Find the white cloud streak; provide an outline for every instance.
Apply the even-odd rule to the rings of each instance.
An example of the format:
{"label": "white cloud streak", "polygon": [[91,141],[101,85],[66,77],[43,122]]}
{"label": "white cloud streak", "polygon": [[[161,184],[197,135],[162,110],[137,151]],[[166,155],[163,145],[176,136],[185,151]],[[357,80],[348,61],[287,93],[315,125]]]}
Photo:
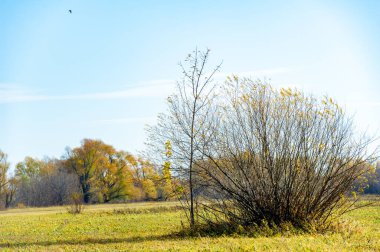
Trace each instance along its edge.
{"label": "white cloud streak", "polygon": [[97,120],[93,121],[93,123],[106,124],[135,124],[135,123],[139,124],[143,124],[154,123],[157,118],[158,117],[131,117],[127,118],[123,118],[105,119]]}
{"label": "white cloud streak", "polygon": [[28,89],[23,89],[19,87],[10,85],[0,85],[0,103],[11,103],[26,102],[49,101],[81,100],[107,100],[129,98],[141,98],[166,97],[173,92],[174,85],[174,81],[170,80],[158,80],[154,81],[145,82],[144,84],[126,89],[116,91],[106,92],[98,92],[81,94],[65,95],[47,95],[29,91]]}
{"label": "white cloud streak", "polygon": [[[44,101],[87,100],[106,100],[130,98],[151,98],[158,97],[165,98],[175,90],[175,80],[164,79],[162,80],[157,80],[147,81],[133,87],[121,90],[105,92],[100,92],[66,95],[57,95],[45,94],[11,84],[0,84],[0,103],[40,102]],[[283,67],[278,68],[255,70],[254,71],[236,72],[235,74],[241,77],[250,77],[255,78],[268,77],[276,75],[285,74],[291,72],[291,69]],[[217,72],[214,77],[215,81],[223,81],[227,76],[233,73]]]}

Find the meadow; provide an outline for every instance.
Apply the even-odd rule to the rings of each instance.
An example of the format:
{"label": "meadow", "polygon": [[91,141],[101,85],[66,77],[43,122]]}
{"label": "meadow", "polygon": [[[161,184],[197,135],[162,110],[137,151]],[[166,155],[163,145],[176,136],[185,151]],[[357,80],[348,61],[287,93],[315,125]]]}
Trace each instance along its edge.
{"label": "meadow", "polygon": [[380,205],[376,203],[372,205],[350,212],[343,217],[344,227],[341,231],[322,234],[285,234],[270,236],[251,237],[235,235],[212,237],[184,237],[177,234],[182,228],[181,221],[186,220],[177,202],[168,202],[166,203],[138,203],[95,205],[87,206],[82,214],[69,214],[66,207],[12,209],[0,212],[0,251],[114,251],[118,250],[127,251],[380,251]]}

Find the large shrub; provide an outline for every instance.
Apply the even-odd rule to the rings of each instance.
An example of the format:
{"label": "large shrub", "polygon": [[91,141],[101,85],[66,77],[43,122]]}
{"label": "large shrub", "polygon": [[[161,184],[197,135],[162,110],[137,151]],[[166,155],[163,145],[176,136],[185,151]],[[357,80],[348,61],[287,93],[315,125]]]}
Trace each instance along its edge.
{"label": "large shrub", "polygon": [[352,121],[338,105],[330,98],[317,99],[296,90],[286,89],[275,89],[264,82],[234,77],[228,78],[226,92],[220,99],[222,105],[217,109],[219,117],[212,117],[214,121],[207,123],[209,129],[197,140],[208,139],[201,145],[202,158],[196,161],[196,174],[198,183],[204,190],[204,198],[199,203],[197,214],[206,223],[211,225],[221,224],[243,226],[268,224],[274,226],[289,222],[298,227],[305,227],[315,223],[319,226],[328,224],[332,216],[341,214],[352,208],[353,201],[345,199],[354,182],[365,170],[363,164],[374,162],[373,157],[367,153],[366,148],[371,141],[364,136],[356,134]]}

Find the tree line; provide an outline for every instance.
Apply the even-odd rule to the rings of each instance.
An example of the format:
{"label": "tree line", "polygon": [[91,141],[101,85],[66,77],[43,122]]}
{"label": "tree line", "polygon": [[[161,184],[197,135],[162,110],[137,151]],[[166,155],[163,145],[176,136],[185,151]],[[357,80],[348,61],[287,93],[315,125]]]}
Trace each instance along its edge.
{"label": "tree line", "polygon": [[59,159],[51,158],[40,159],[27,157],[21,162],[17,163],[13,176],[8,176],[9,164],[6,153],[0,152],[0,197],[1,207],[6,208],[14,206],[46,206],[70,204],[73,195],[81,195],[83,203],[100,203],[134,201],[165,200],[173,198],[173,187],[175,179],[171,179],[170,174],[163,172],[162,168],[155,166],[148,160],[142,157],[135,156],[125,151],[117,151],[113,146],[106,144],[100,140],[84,139],[79,147],[73,148],[67,148],[63,157]]}
{"label": "tree line", "polygon": [[[0,151],[0,200],[1,208],[7,208],[17,206],[46,206],[70,204],[73,195],[80,194],[84,203],[100,203],[134,201],[170,200],[181,196],[184,182],[178,177],[172,176],[170,159],[172,150],[169,142],[165,142],[165,156],[167,160],[160,165],[155,165],[144,157],[138,157],[123,151],[117,151],[111,146],[99,140],[83,139],[81,146],[73,149],[67,148],[64,156],[60,159],[50,158],[40,159],[27,157],[21,162],[17,163],[13,176],[8,176],[10,165],[4,152]],[[355,181],[355,191],[371,194],[380,194],[380,162],[375,169],[369,170]]]}

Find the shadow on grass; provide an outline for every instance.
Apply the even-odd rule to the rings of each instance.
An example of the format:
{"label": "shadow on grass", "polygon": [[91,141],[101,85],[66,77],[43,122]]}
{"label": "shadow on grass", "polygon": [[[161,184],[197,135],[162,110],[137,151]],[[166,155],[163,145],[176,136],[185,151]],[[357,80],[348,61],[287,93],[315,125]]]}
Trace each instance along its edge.
{"label": "shadow on grass", "polygon": [[123,238],[97,238],[77,239],[73,239],[49,241],[40,241],[20,242],[16,243],[2,242],[0,244],[0,248],[21,248],[31,246],[52,246],[56,245],[60,246],[71,245],[78,245],[101,244],[125,243],[136,243],[148,241],[162,241],[166,240],[179,239],[184,238],[175,233],[173,234],[162,235],[152,236],[138,236]]}

